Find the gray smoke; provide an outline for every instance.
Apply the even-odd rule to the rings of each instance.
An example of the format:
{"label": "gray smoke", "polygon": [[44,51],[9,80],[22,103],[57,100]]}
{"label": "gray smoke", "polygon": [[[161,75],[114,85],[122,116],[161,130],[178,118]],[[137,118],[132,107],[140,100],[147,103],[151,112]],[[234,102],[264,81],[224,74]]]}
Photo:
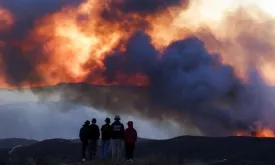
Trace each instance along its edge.
{"label": "gray smoke", "polygon": [[[77,1],[71,0],[38,0],[40,1],[32,0],[6,0],[4,1],[0,1],[0,5],[9,10],[13,14],[15,22],[11,29],[7,32],[1,33],[0,31],[0,39],[6,43],[6,47],[3,51],[3,56],[0,57],[3,64],[1,68],[5,73],[5,77],[8,83],[11,85],[20,87],[22,82],[27,81],[34,83],[43,81],[43,78],[40,73],[37,73],[36,68],[39,63],[43,63],[48,60],[48,56],[43,54],[41,50],[42,46],[40,43],[34,43],[37,44],[34,50],[25,54],[23,52],[20,47],[16,43],[20,43],[25,40],[27,36],[29,36],[36,22],[43,17],[59,10],[66,5],[77,6],[82,0]],[[26,58],[27,55],[30,58]]]}
{"label": "gray smoke", "polygon": [[186,4],[186,5],[190,2],[187,0],[149,0],[151,1],[145,0],[124,0],[120,1],[114,0],[110,0],[108,4],[109,8],[113,9],[114,10],[119,10],[125,13],[132,13],[147,14],[151,14],[155,12],[162,11],[170,7],[177,6],[181,4]]}
{"label": "gray smoke", "polygon": [[[149,89],[148,88],[152,106],[153,104],[161,105],[169,109],[173,109],[181,111],[190,116],[198,127],[207,135],[221,135],[231,133],[240,129],[247,129],[251,124],[259,119],[259,110],[264,102],[263,98],[257,102],[252,102],[258,92],[248,93],[253,88],[241,82],[235,75],[234,70],[231,66],[223,64],[219,54],[211,54],[207,52],[203,42],[193,35],[183,40],[175,41],[168,46],[163,53],[157,51],[151,43],[151,38],[143,32],[139,31],[134,34],[129,40],[126,45],[126,51],[109,55],[105,60],[105,65],[107,69],[105,74],[106,78],[109,82],[116,81],[114,76],[118,72],[129,74],[141,73],[148,76],[151,82]],[[252,114],[243,116],[241,114],[245,112],[249,112]],[[246,105],[246,107],[241,106]]]}
{"label": "gray smoke", "polygon": [[[187,9],[189,6],[190,0],[135,0],[109,0],[105,2],[107,7],[102,10],[101,15],[101,17],[109,22],[111,22],[118,23],[121,27],[119,28],[126,30],[126,31],[130,31],[131,27],[131,25],[135,25],[135,29],[145,29],[150,28],[151,22],[146,19],[147,16],[154,16],[158,17],[159,14],[166,11],[172,7],[181,7],[181,9]],[[173,19],[172,16],[171,19]]]}
{"label": "gray smoke", "polygon": [[[12,138],[12,137],[33,139],[42,140],[50,138],[62,138],[73,139],[78,138],[79,130],[85,120],[90,120],[93,118],[97,118],[97,122],[99,126],[103,126],[104,121],[107,116],[113,121],[113,115],[90,107],[91,106],[80,105],[67,101],[47,100],[49,101],[36,101],[37,98],[31,92],[27,90],[20,92],[16,92],[15,90],[5,91],[1,90],[0,93],[1,102],[0,107],[0,139],[5,138]],[[161,138],[170,138],[179,135],[180,131],[186,132],[186,129],[180,130],[182,128],[168,122],[158,123],[144,120],[121,114],[122,121],[125,125],[129,119],[130,120],[134,121],[135,126],[138,131],[139,137],[154,138],[158,139]],[[67,108],[71,109],[64,114],[64,111]]]}
{"label": "gray smoke", "polygon": [[[223,64],[220,54],[211,54],[207,51],[203,42],[195,36],[191,36],[183,40],[179,40],[172,43],[162,52],[155,49],[151,42],[151,38],[141,30],[130,38],[126,45],[126,51],[117,51],[113,54],[109,54],[103,63],[107,69],[104,75],[107,82],[119,82],[114,75],[119,72],[131,75],[138,73],[145,75],[150,79],[150,86],[146,87],[104,86],[99,86],[83,84],[74,84],[65,88],[57,86],[50,89],[32,89],[32,91],[43,99],[54,93],[61,93],[61,100],[72,100],[79,104],[86,104],[100,110],[107,110],[112,114],[117,113],[139,115],[160,121],[171,118],[181,124],[188,118],[207,135],[227,135],[241,129],[246,130],[257,121],[269,121],[274,116],[272,110],[273,104],[267,100],[267,96],[274,96],[267,92],[267,87],[262,83],[258,70],[251,70],[248,83],[242,82],[235,74],[232,66]],[[6,49],[2,58],[6,75],[7,82],[15,86],[20,86],[22,82],[38,83],[44,81],[43,74],[36,72],[37,64],[47,63],[47,56],[42,54],[38,45],[33,51],[23,55],[18,48],[11,46],[14,40],[19,41],[27,35],[36,20],[59,9],[65,5],[77,5],[80,1],[63,0],[59,1],[4,1],[0,4],[9,9],[15,14],[16,24],[8,34],[0,34],[0,38],[7,38],[8,49]],[[188,1],[172,0],[154,0],[150,1],[126,0],[119,3],[110,0],[109,8],[103,11],[102,17],[110,20],[110,26],[113,20],[120,25],[123,30],[128,31],[128,24],[124,24],[125,20],[130,21],[131,26],[135,25],[135,29],[146,29],[150,23],[143,17],[182,3],[188,5]],[[257,55],[264,51],[271,52],[273,47],[262,40],[270,33],[262,33],[258,36],[254,36],[255,31],[244,33],[252,24],[257,30],[266,31],[266,24],[253,24],[255,20],[250,20],[248,24],[243,25],[238,22],[228,22],[232,25],[238,25],[238,35],[234,41],[218,41],[214,45],[222,49],[229,48],[234,56],[233,45],[238,42],[244,50],[248,49],[253,50],[243,56],[245,61],[252,53],[254,61],[260,61]],[[132,13],[137,13],[140,17],[133,19]],[[100,70],[99,73],[92,73],[89,75],[101,74]],[[260,57],[266,59],[271,59],[271,57]],[[248,17],[243,15],[242,20]],[[270,31],[273,26],[268,26]],[[211,44],[211,40],[205,39]]]}

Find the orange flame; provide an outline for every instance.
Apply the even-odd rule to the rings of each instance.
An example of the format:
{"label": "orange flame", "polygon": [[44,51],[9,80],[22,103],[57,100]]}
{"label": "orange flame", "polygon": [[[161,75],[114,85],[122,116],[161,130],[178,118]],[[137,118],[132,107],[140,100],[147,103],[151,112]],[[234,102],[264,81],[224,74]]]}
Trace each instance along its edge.
{"label": "orange flame", "polygon": [[[142,16],[136,13],[131,13],[126,15],[120,11],[111,11],[122,19],[118,21],[109,21],[102,18],[100,14],[104,9],[111,10],[105,0],[87,0],[76,7],[66,6],[59,11],[50,14],[36,21],[35,25],[30,34],[21,42],[16,40],[25,58],[33,58],[31,52],[41,48],[39,52],[45,59],[37,62],[36,70],[43,77],[43,81],[36,84],[32,84],[26,80],[23,84],[23,87],[50,85],[66,82],[80,82],[85,81],[93,84],[116,85],[146,85],[150,83],[147,77],[141,74],[127,75],[124,73],[116,73],[115,82],[110,83],[105,80],[101,73],[105,72],[105,67],[102,60],[122,42],[123,44],[134,31],[142,29],[152,37],[152,42],[157,49],[161,51],[172,42],[176,40],[183,39],[187,36],[192,35],[196,35],[205,42],[207,49],[211,52],[220,52],[223,58],[224,63],[232,65],[236,71],[239,77],[246,78],[246,73],[249,66],[252,62],[260,70],[266,83],[273,85],[275,84],[275,78],[272,76],[275,69],[274,61],[275,43],[273,39],[275,36],[275,13],[269,0],[251,0],[252,5],[236,0],[194,0],[187,9],[184,3],[176,7],[170,8],[151,15]],[[13,26],[14,20],[11,12],[0,6],[0,32],[8,30]],[[255,137],[274,137],[274,133],[272,129],[266,128],[257,128]],[[3,87],[11,87],[6,82],[2,67],[1,67],[0,76],[0,85]],[[2,56],[7,43],[0,41],[0,56]],[[250,136],[245,132],[239,132],[235,135],[244,136]],[[147,22],[151,25],[146,28],[141,27],[143,22]],[[261,46],[258,51],[257,44]],[[117,4],[123,1],[117,0]],[[118,49],[124,49],[123,46]],[[1,66],[3,62],[0,61]]]}
{"label": "orange flame", "polygon": [[[202,0],[197,0],[191,3],[187,10],[184,4],[146,16],[142,16],[135,13],[124,15],[119,11],[112,11],[113,13],[124,17],[119,21],[108,21],[103,19],[100,15],[103,9],[114,10],[108,8],[108,1],[96,0],[86,0],[77,7],[66,6],[59,11],[48,15],[41,19],[36,21],[35,27],[26,40],[21,44],[21,48],[25,55],[41,46],[42,48],[42,54],[46,55],[46,60],[40,62],[36,70],[44,78],[42,84],[29,84],[29,82],[24,82],[25,86],[36,85],[43,85],[56,84],[62,82],[73,82],[86,81],[96,84],[108,84],[99,73],[104,72],[105,68],[102,62],[106,55],[111,52],[120,42],[124,42],[133,32],[140,29],[139,25],[142,21],[146,21],[150,23],[150,27],[145,29],[148,34],[152,37],[153,44],[160,50],[175,40],[182,39],[189,35],[195,34],[205,41],[207,47],[211,52],[216,51],[221,52],[224,62],[234,66],[240,77],[245,77],[247,69],[252,60],[251,55],[256,53],[251,49],[254,45],[250,45],[245,41],[252,40],[258,41],[263,40],[272,47],[269,51],[261,52],[255,52],[269,56],[268,58],[261,58],[255,60],[267,83],[274,84],[274,78],[269,75],[274,70],[273,63],[269,58],[274,56],[275,43],[272,38],[275,36],[274,27],[275,27],[274,18],[270,13],[261,10],[269,11],[263,6],[260,11],[250,6],[240,2],[229,3],[229,1],[223,2],[215,0],[206,1]],[[130,76],[126,82],[127,75],[119,72],[115,84],[123,83],[133,85],[149,84],[147,78],[142,75]],[[6,11],[0,8],[0,12],[5,13],[5,22],[10,25],[12,19]],[[236,12],[239,6],[243,6],[244,12]],[[265,32],[268,27],[269,31]],[[212,6],[216,6],[214,10]],[[235,55],[233,59],[231,55]]]}
{"label": "orange flame", "polygon": [[7,30],[12,26],[14,22],[13,17],[11,12],[3,7],[0,6],[0,33],[1,31],[5,31]]}
{"label": "orange flame", "polygon": [[256,135],[254,136],[259,137],[275,137],[274,131],[268,128],[264,128],[264,129],[257,131],[256,130]]}
{"label": "orange flame", "polygon": [[[104,65],[102,61],[107,53],[108,53],[124,38],[130,36],[135,27],[135,21],[138,21],[139,16],[131,14],[132,22],[118,23],[110,23],[100,18],[99,13],[103,9],[102,5],[104,5],[103,1],[94,1],[87,1],[76,8],[65,7],[59,12],[49,15],[41,20],[37,21],[35,28],[27,42],[22,44],[22,50],[29,51],[35,49],[32,45],[35,43],[42,43],[43,47],[43,53],[49,57],[49,61],[40,65],[38,71],[43,74],[44,77],[47,77],[45,84],[53,84],[70,81],[71,82],[77,82],[82,81],[88,76],[89,82],[95,84],[105,84],[104,79],[95,73],[92,76],[87,75],[92,72],[104,72]],[[117,76],[117,78],[123,80],[125,84],[129,83],[140,84],[147,82],[146,77],[139,75],[131,75],[127,81],[125,75],[122,73]],[[128,31],[123,30],[122,26],[127,25],[129,26]],[[84,17],[81,21],[80,17]]]}
{"label": "orange flame", "polygon": [[246,136],[261,137],[271,138],[275,137],[275,133],[272,129],[268,128],[259,128],[255,129],[252,133],[244,132],[238,132],[237,131],[236,136]]}
{"label": "orange flame", "polygon": [[[0,34],[3,33],[7,32],[12,26],[14,24],[14,20],[13,16],[11,12],[0,5]],[[1,67],[0,74],[0,82],[1,86],[5,88],[9,87],[11,86],[6,83],[3,69]],[[4,56],[3,55],[3,51],[6,46],[6,42],[0,38],[0,57]],[[0,58],[0,66],[3,66],[3,61],[1,59],[3,58]]]}

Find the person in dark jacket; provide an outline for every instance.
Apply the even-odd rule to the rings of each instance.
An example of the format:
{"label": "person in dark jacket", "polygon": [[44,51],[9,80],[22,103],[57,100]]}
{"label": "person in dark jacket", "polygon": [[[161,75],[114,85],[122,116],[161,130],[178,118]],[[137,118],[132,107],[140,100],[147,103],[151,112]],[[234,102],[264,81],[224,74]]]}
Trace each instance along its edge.
{"label": "person in dark jacket", "polygon": [[89,137],[88,135],[89,143],[89,154],[91,160],[92,158],[92,157],[96,155],[97,147],[98,140],[100,136],[100,131],[98,125],[95,123],[97,122],[95,118],[92,119],[92,123],[93,124],[89,125]]}
{"label": "person in dark jacket", "polygon": [[112,129],[110,123],[110,118],[106,118],[105,120],[106,124],[103,125],[101,129],[101,159],[107,159],[108,151],[110,145],[110,141],[112,134]]}
{"label": "person in dark jacket", "polygon": [[128,121],[128,128],[125,130],[124,135],[125,150],[125,154],[127,161],[132,162],[133,160],[134,153],[136,141],[137,141],[137,132],[134,128],[133,126],[133,122],[132,121]]}
{"label": "person in dark jacket", "polygon": [[89,126],[90,122],[88,121],[89,120],[85,121],[84,125],[82,125],[82,127],[79,132],[79,137],[82,144],[82,161],[85,161],[86,159],[86,150],[88,146],[88,140]]}
{"label": "person in dark jacket", "polygon": [[112,156],[113,160],[117,162],[120,161],[121,157],[122,148],[123,148],[124,131],[124,125],[120,122],[120,118],[119,116],[115,116],[114,121],[111,126],[112,130],[112,135],[111,139],[112,147]]}

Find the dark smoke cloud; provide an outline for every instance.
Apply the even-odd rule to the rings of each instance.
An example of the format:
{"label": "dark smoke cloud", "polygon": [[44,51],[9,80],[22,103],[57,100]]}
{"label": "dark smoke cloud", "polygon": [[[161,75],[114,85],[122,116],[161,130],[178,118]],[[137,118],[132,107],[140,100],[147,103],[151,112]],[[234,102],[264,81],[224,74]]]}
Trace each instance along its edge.
{"label": "dark smoke cloud", "polygon": [[[173,7],[181,5],[181,9],[186,8],[187,8],[189,4],[189,0],[135,0],[111,0],[107,2],[106,8],[102,11],[101,15],[103,19],[107,19],[109,21],[119,22],[122,24],[121,28],[123,28],[127,29],[127,23],[130,22],[135,22],[137,28],[140,29],[144,29],[149,27],[150,26],[150,22],[144,17],[152,15],[158,16],[159,12],[164,12],[171,7]],[[129,21],[124,21],[127,20]]]}
{"label": "dark smoke cloud", "polygon": [[163,10],[168,9],[166,8],[176,6],[182,3],[186,4],[189,2],[186,0],[148,0],[125,0],[119,1],[115,0],[111,0],[108,4],[111,9],[119,10],[125,13],[138,13],[145,14],[152,13]]}
{"label": "dark smoke cloud", "polygon": [[[162,54],[157,51],[151,43],[150,37],[142,32],[136,32],[129,40],[126,46],[126,51],[117,54],[111,55],[105,59],[105,65],[107,69],[106,74],[110,81],[115,72],[121,72],[130,74],[137,73],[142,73],[148,75],[151,79],[151,86],[153,91],[158,92],[157,96],[161,96],[159,99],[163,101],[168,100],[168,104],[176,108],[184,106],[186,110],[191,105],[198,102],[203,103],[208,102],[227,95],[236,85],[238,83],[238,79],[234,75],[233,68],[227,65],[223,65],[220,61],[220,56],[216,54],[213,55],[208,53],[204,46],[204,43],[197,38],[192,36],[192,37],[182,40],[177,41],[168,46],[164,53]],[[174,99],[176,98],[183,101],[183,105],[178,105],[178,101]],[[173,97],[171,99],[170,95],[171,93]]]}
{"label": "dark smoke cloud", "polygon": [[[196,37],[192,36],[183,40],[176,41],[170,44],[163,53],[157,51],[151,43],[150,37],[143,32],[139,31],[130,38],[126,46],[126,51],[109,55],[105,60],[105,65],[107,69],[106,74],[107,81],[116,81],[114,76],[116,72],[121,72],[130,74],[139,73],[145,74],[150,78],[151,82],[148,92],[152,104],[161,105],[169,109],[179,110],[189,115],[194,119],[196,124],[200,127],[204,126],[197,122],[204,120],[210,125],[217,123],[228,132],[247,128],[250,123],[245,123],[238,120],[237,116],[231,115],[231,109],[233,105],[238,104],[236,100],[237,96],[242,89],[242,85],[239,80],[235,75],[232,67],[221,63],[221,57],[217,54],[211,54],[207,52],[203,42]],[[216,135],[224,133],[220,130],[207,127],[202,130],[207,134]],[[201,120],[195,120],[199,118]]]}
{"label": "dark smoke cloud", "polygon": [[[84,84],[78,84],[74,87],[70,86],[60,88],[61,98],[67,100],[73,100],[77,103],[84,104],[88,104],[98,109],[103,109],[113,113],[123,113],[128,114],[139,113],[147,117],[160,120],[164,120],[170,117],[181,123],[188,117],[207,135],[220,135],[229,134],[238,129],[245,129],[255,121],[259,119],[261,115],[258,110],[263,108],[262,103],[264,99],[260,97],[259,91],[250,91],[258,87],[241,84],[239,79],[234,74],[232,66],[222,64],[220,54],[212,54],[208,53],[204,46],[203,42],[194,36],[171,43],[163,52],[158,52],[152,44],[149,36],[141,31],[134,34],[127,42],[125,52],[117,52],[108,56],[105,60],[105,65],[107,70],[104,74],[107,81],[111,82],[116,80],[115,73],[120,72],[128,74],[141,73],[149,77],[151,82],[150,87],[129,87],[129,88],[118,86],[102,87]],[[0,34],[2,38],[6,38],[8,47],[4,52],[3,62],[8,83],[16,86],[20,86],[22,82],[27,81],[32,83],[39,82],[43,82],[43,78],[40,73],[36,71],[37,65],[47,61],[47,57],[42,55],[39,46],[29,52],[22,53],[17,47],[12,44],[14,39],[19,40],[28,34],[36,20],[59,9],[66,4],[71,4],[75,5],[73,0],[47,1],[34,1],[2,1],[3,5],[12,11],[15,15],[16,21],[15,25],[8,34]],[[150,23],[141,17],[137,20],[133,20],[131,14],[136,13],[142,16],[146,16],[179,4],[180,0],[154,0],[150,1],[126,0],[121,4],[116,4],[111,1],[110,8],[102,13],[103,18],[118,21],[125,20],[132,21],[137,29],[146,29]],[[47,91],[51,94],[48,90],[32,89],[36,94],[45,97]],[[245,37],[239,37],[240,41],[252,39],[249,32]],[[119,24],[127,31],[127,25],[123,21]],[[250,47],[257,48],[251,41],[246,47]],[[261,42],[263,46],[259,47],[269,50],[269,47],[263,47],[267,43]],[[180,2],[188,4],[187,0]],[[120,10],[120,15],[116,12]],[[53,92],[59,92],[54,89]]]}
{"label": "dark smoke cloud", "polygon": [[[28,1],[20,0],[13,0],[11,1],[1,1],[1,5],[10,10],[13,14],[15,18],[15,23],[8,33],[0,34],[0,38],[4,40],[7,46],[4,50],[1,50],[3,56],[2,58],[3,68],[7,82],[8,83],[13,86],[20,87],[27,82],[31,84],[37,84],[45,82],[43,75],[37,71],[38,65],[49,62],[50,58],[48,55],[44,55],[42,49],[44,44],[32,39],[26,40],[33,28],[35,23],[45,16],[59,10],[66,5],[76,6],[84,0],[73,1],[75,0],[59,0],[57,1],[53,0],[45,1],[47,0],[38,1],[32,0]],[[169,7],[177,5],[181,3],[187,4],[187,1],[174,0],[170,1],[166,0],[156,1],[157,0],[149,1],[140,1],[124,1],[119,6],[115,5],[114,1],[110,1],[109,10],[105,10],[102,14],[104,17],[114,21],[120,21],[121,30],[130,31],[133,27],[136,29],[147,29],[151,24],[140,15],[145,14],[153,14],[160,10],[163,10]],[[19,46],[22,41],[26,42],[30,45],[36,45],[29,51],[22,51]],[[136,13],[141,16],[133,18],[130,14],[117,15],[117,12],[112,13],[117,10],[129,13]]]}
{"label": "dark smoke cloud", "polygon": [[40,1],[32,0],[10,0],[6,1],[0,1],[0,5],[9,10],[14,15],[15,23],[9,31],[4,33],[0,34],[0,40],[3,40],[5,42],[6,46],[3,52],[2,60],[3,64],[2,69],[4,70],[7,82],[8,83],[14,86],[20,87],[23,82],[27,81],[33,83],[42,82],[43,78],[40,73],[36,72],[37,65],[44,62],[47,62],[47,56],[43,56],[39,43],[35,43],[36,47],[32,51],[24,52],[18,47],[18,43],[26,38],[30,33],[33,28],[36,21],[45,16],[59,10],[66,5],[71,5],[75,6],[79,4],[82,0],[74,1],[76,0],[38,0]]}
{"label": "dark smoke cloud", "polygon": [[0,1],[0,4],[11,11],[14,15],[16,21],[16,25],[14,26],[10,35],[17,38],[27,35],[28,33],[31,29],[34,24],[35,21],[44,16],[52,13],[59,10],[62,7],[66,5],[73,5],[75,6],[79,4],[82,0],[75,1],[73,0],[39,0],[40,1],[32,0],[9,0],[7,1],[3,0],[5,1]]}
{"label": "dark smoke cloud", "polygon": [[172,118],[179,121],[183,119],[182,114],[178,115],[179,113],[176,111],[168,111],[165,107],[158,105],[152,105],[148,93],[148,87],[122,86],[114,86],[94,85],[83,83],[79,83],[75,84],[61,84],[47,88],[43,87],[33,88],[32,90],[36,95],[41,96],[40,99],[45,100],[51,96],[60,94],[60,98],[65,101],[68,100],[72,101],[76,104],[91,106],[99,110],[105,110],[113,114],[123,114],[140,115],[143,117],[158,121],[166,120],[168,118]]}

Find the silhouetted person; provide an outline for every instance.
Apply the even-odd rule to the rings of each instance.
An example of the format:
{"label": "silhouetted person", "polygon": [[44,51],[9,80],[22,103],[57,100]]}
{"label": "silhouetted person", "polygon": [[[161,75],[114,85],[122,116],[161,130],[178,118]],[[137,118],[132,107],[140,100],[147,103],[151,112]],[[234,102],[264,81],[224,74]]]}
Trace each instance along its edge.
{"label": "silhouetted person", "polygon": [[102,137],[101,142],[101,159],[106,159],[108,155],[108,151],[110,144],[110,140],[112,136],[112,129],[110,123],[110,118],[106,118],[105,120],[106,124],[103,125],[101,129],[101,139]]}
{"label": "silhouetted person", "polygon": [[97,147],[97,143],[100,136],[100,133],[98,125],[96,125],[96,119],[94,118],[92,119],[92,123],[93,124],[89,125],[89,139],[88,137],[89,141],[89,156],[91,160],[92,158],[92,157],[96,155]]}
{"label": "silhouetted person", "polygon": [[124,134],[125,150],[125,154],[127,161],[133,162],[131,161],[133,161],[135,146],[137,139],[137,133],[133,126],[133,122],[132,121],[128,121],[128,128],[125,130]]}
{"label": "silhouetted person", "polygon": [[120,122],[120,118],[119,116],[115,116],[114,121],[111,126],[112,130],[112,139],[111,143],[112,147],[112,157],[114,161],[120,161],[121,157],[122,148],[123,148],[124,131],[124,125]]}
{"label": "silhouetted person", "polygon": [[88,121],[85,121],[84,126],[83,124],[81,130],[80,128],[79,137],[82,144],[82,161],[85,161],[86,159],[86,150],[88,146],[88,141],[89,131],[89,127],[90,121],[86,120]]}

